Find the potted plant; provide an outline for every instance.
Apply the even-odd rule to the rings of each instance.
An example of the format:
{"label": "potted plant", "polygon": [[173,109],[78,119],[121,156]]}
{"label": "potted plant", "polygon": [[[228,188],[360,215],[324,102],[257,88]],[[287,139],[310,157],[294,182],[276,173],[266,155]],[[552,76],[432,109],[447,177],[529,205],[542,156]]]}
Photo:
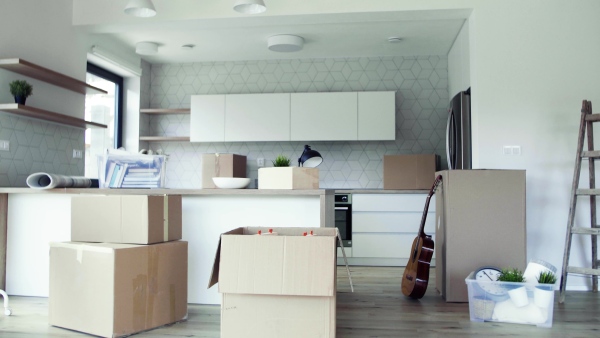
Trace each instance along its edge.
{"label": "potted plant", "polygon": [[525,279],[522,271],[516,268],[511,269],[507,268],[501,270],[497,280],[503,282],[511,283],[504,286],[508,289],[508,292],[510,298],[516,307],[522,307],[528,305],[529,302],[526,288],[517,284],[518,283],[524,283]]}
{"label": "potted plant", "polygon": [[290,158],[287,157],[283,155],[278,155],[274,161],[272,161],[274,167],[289,167],[291,162]]}
{"label": "potted plant", "polygon": [[27,97],[32,95],[32,87],[29,83],[24,80],[16,80],[9,83],[10,92],[14,97],[16,103],[24,105]]}
{"label": "potted plant", "polygon": [[554,292],[554,285],[557,280],[556,275],[551,271],[541,271],[537,279],[539,285],[534,290],[534,301],[535,305],[541,308],[546,308],[550,305],[553,300]]}

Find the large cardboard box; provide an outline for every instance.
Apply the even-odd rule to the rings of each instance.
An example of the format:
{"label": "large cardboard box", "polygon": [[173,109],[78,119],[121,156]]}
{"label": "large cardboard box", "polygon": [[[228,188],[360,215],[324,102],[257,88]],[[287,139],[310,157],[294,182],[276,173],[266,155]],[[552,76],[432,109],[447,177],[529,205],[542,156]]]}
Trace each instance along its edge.
{"label": "large cardboard box", "polygon": [[[236,229],[221,235],[209,286],[219,283],[219,291],[223,296],[221,311],[221,337],[274,338],[336,337],[336,250],[337,228],[272,228],[278,235],[256,235],[260,229],[263,233],[268,232],[268,228],[249,227]],[[316,236],[303,236],[303,232],[312,231]]]}
{"label": "large cardboard box", "polygon": [[187,256],[188,243],[183,240],[151,245],[140,245],[97,243],[50,243],[49,321],[51,325],[104,337],[119,337],[154,328],[186,319],[187,315]]}
{"label": "large cardboard box", "polygon": [[268,168],[259,168],[258,173],[258,189],[305,189],[319,189],[319,168],[291,167],[270,167]]}
{"label": "large cardboard box", "polygon": [[81,195],[72,197],[71,202],[71,240],[79,242],[96,242],[142,244],[149,244],[182,239],[182,200],[181,195]]}
{"label": "large cardboard box", "polygon": [[524,270],[526,266],[526,174],[524,170],[448,170],[438,172],[442,177],[442,183],[436,191],[436,231],[435,235],[436,281],[436,288],[447,302],[469,302],[468,293],[465,276],[483,266],[509,267]]}
{"label": "large cardboard box", "polygon": [[434,154],[427,154],[423,155],[384,155],[383,162],[383,189],[403,189],[418,190],[423,189],[430,190],[435,178],[435,173],[439,165],[439,156]]}
{"label": "large cardboard box", "polygon": [[233,154],[224,154],[217,153],[213,154],[202,154],[202,188],[205,189],[209,188],[213,189],[217,188],[212,179],[214,177],[237,177],[244,178],[246,177],[247,161],[247,157],[243,155]]}

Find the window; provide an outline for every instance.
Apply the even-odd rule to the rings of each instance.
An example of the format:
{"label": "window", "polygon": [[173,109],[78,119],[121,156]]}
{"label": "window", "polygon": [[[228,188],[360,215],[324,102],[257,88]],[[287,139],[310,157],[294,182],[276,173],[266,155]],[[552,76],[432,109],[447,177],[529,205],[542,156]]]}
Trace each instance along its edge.
{"label": "window", "polygon": [[115,149],[122,146],[122,127],[123,105],[123,78],[120,76],[92,64],[88,63],[87,67],[86,82],[91,85],[102,89],[108,92],[107,94],[92,94],[86,95],[85,104],[85,119],[91,121],[107,125],[107,129],[101,128],[88,128],[85,132],[85,177],[98,177],[98,155],[102,155],[106,149]]}

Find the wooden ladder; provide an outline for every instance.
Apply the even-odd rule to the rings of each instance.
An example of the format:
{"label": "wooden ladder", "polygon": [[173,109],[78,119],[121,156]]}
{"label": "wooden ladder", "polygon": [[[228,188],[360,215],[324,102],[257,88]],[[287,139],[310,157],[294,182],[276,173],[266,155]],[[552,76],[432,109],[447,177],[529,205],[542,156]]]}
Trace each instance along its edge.
{"label": "wooden ladder", "polygon": [[[566,238],[562,270],[562,276],[560,284],[560,295],[559,302],[563,303],[565,299],[565,292],[568,273],[588,275],[592,275],[592,287],[594,292],[598,292],[598,277],[600,273],[597,246],[597,236],[600,235],[600,228],[597,223],[596,206],[596,195],[600,195],[600,189],[596,189],[595,184],[595,160],[600,158],[600,151],[594,151],[593,126],[594,122],[600,122],[600,114],[592,114],[592,105],[591,101],[584,100],[582,104],[580,126],[578,140],[576,161],[574,171]],[[591,235],[592,263],[592,268],[576,267],[569,265],[569,260],[573,234],[584,235]],[[576,227],[574,223],[576,210],[577,196],[589,196],[590,200],[590,227]],[[581,173],[581,165],[584,158],[588,158],[589,172],[589,189],[579,189],[579,181]],[[587,132],[587,151],[584,151],[584,140]]]}

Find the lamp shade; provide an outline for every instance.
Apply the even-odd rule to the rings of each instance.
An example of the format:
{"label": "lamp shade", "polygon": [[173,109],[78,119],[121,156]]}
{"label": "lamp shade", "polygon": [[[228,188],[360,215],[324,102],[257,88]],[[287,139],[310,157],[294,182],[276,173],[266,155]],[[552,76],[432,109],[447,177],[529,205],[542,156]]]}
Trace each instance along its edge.
{"label": "lamp shade", "polygon": [[238,12],[245,14],[257,14],[262,13],[266,11],[266,7],[263,0],[237,0],[234,5],[233,9]]}
{"label": "lamp shade", "polygon": [[129,0],[124,10],[126,14],[138,17],[151,17],[156,15],[156,11],[154,6],[151,0]]}
{"label": "lamp shade", "polygon": [[323,159],[321,155],[318,151],[312,150],[309,145],[305,145],[303,152],[301,156],[298,160],[298,165],[301,167],[308,167],[312,168],[316,167],[322,163]]}

